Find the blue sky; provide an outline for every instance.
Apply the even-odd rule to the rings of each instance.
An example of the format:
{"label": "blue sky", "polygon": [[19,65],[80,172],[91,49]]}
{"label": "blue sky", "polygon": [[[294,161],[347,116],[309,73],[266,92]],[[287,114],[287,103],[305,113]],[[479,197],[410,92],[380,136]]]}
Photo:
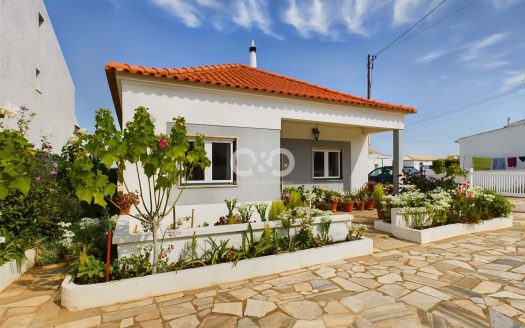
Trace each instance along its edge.
{"label": "blue sky", "polygon": [[[104,66],[107,61],[127,62],[136,65],[166,67],[185,67],[225,63],[248,63],[248,47],[251,39],[257,40],[258,67],[360,96],[366,96],[366,59],[368,53],[375,54],[443,0],[274,0],[44,0],[76,87],[76,109],[79,122],[84,127],[93,128],[95,110],[102,107],[114,109],[106,80]],[[459,153],[454,141],[459,137],[504,126],[509,115],[514,120],[525,119],[525,0],[476,0],[448,0],[397,44],[378,55],[374,66],[372,98],[379,100],[415,106],[419,113],[407,118],[405,137],[405,153],[445,155]],[[391,154],[391,133],[372,136],[372,147]],[[450,16],[466,4],[464,9]]]}

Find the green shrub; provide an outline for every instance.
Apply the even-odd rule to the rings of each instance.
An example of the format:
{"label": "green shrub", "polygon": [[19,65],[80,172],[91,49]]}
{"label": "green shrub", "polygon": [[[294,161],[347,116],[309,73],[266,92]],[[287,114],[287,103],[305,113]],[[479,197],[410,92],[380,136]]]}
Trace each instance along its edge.
{"label": "green shrub", "polygon": [[385,193],[382,184],[376,184],[374,187],[373,196],[375,204],[375,206],[378,210],[382,210],[382,203],[381,203],[385,195]]}
{"label": "green shrub", "polygon": [[506,198],[494,192],[488,192],[494,196],[494,198],[491,203],[491,205],[489,209],[490,215],[493,217],[506,217],[512,212],[513,206],[511,202]]}
{"label": "green shrub", "polygon": [[276,200],[274,201],[273,201],[270,207],[268,218],[270,221],[277,220],[279,219],[279,215],[286,210],[286,208],[282,200]]}
{"label": "green shrub", "polygon": [[298,191],[292,191],[290,194],[288,206],[289,208],[293,209],[297,207],[299,207],[303,205],[302,196]]}

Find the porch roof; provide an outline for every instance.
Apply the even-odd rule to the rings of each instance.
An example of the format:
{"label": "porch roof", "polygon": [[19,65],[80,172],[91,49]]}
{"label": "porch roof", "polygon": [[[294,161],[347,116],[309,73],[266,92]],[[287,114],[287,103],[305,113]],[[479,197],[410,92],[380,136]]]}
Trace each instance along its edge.
{"label": "porch roof", "polygon": [[117,72],[136,74],[199,84],[241,89],[256,92],[271,93],[311,99],[365,106],[378,110],[398,111],[407,114],[416,113],[416,108],[402,105],[397,105],[359,97],[313,84],[242,64],[229,64],[183,68],[161,68],[136,66],[124,63],[108,62],[105,67],[107,78],[119,120],[122,115],[121,104],[117,86],[116,76]]}

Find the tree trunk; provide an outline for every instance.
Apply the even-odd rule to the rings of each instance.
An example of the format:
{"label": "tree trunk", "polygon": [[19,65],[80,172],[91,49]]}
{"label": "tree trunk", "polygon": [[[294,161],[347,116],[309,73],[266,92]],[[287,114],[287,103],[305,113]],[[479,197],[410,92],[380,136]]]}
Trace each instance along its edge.
{"label": "tree trunk", "polygon": [[158,254],[158,244],[157,225],[157,219],[153,217],[152,223],[153,243],[153,259],[152,274],[156,274],[157,273],[158,259],[159,255]]}

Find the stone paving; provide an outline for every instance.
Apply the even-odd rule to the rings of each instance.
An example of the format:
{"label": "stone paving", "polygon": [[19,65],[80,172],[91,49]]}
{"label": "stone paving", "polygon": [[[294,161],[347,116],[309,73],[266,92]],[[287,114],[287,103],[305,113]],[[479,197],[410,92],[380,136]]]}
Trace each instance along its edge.
{"label": "stone paving", "polygon": [[[181,327],[236,327],[243,328],[262,327],[439,327],[520,327],[525,324],[525,214],[515,214],[514,228],[457,238],[423,246],[395,239],[385,234],[371,231],[367,234],[375,241],[375,251],[373,255],[213,287],[141,300],[128,303],[77,312],[70,312],[59,307],[59,286],[65,270],[62,264],[31,270],[0,294],[0,327]],[[355,221],[370,224],[372,212],[358,213]]]}

